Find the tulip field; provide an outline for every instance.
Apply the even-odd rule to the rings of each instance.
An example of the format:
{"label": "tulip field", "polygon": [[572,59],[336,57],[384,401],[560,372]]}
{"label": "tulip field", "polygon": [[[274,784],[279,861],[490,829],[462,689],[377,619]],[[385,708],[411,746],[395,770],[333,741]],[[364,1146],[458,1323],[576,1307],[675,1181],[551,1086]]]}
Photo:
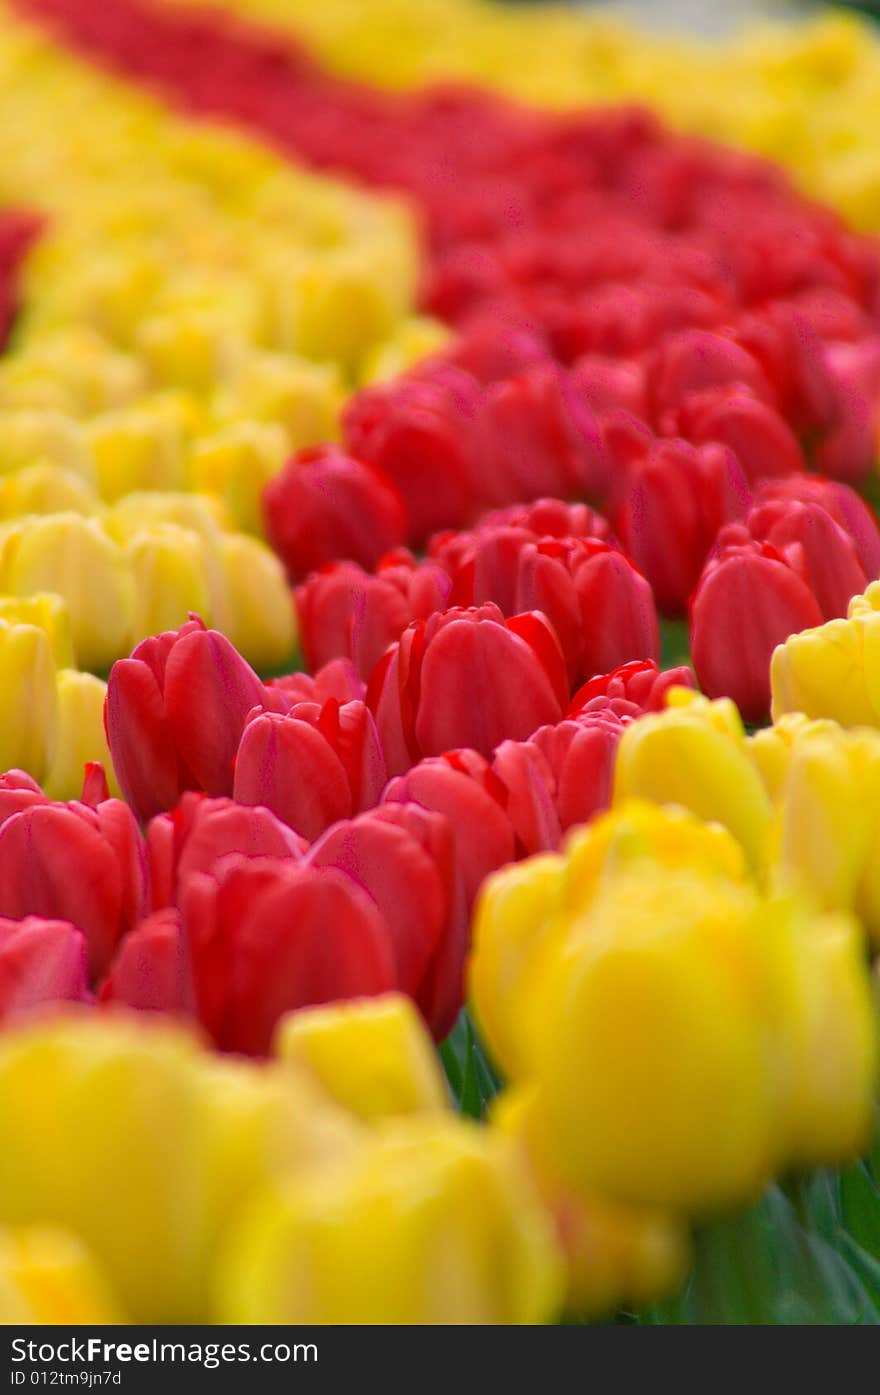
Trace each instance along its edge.
{"label": "tulip field", "polygon": [[589,7],[459,0],[0,0],[0,1325],[880,1324],[880,28],[841,10],[704,39],[651,32]]}

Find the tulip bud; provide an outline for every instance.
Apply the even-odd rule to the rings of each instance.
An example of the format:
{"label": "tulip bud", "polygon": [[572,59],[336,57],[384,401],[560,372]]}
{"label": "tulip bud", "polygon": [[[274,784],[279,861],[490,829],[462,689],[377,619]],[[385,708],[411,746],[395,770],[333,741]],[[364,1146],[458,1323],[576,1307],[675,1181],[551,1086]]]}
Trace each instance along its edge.
{"label": "tulip bud", "polygon": [[663,804],[679,804],[704,819],[717,821],[726,827],[741,844],[752,867],[759,869],[766,863],[771,806],[761,780],[750,760],[742,724],[734,704],[723,700],[711,704],[694,695],[688,699],[682,691],[682,702],[658,714],[648,715],[626,727],[618,749],[614,793],[615,803],[633,797]]}
{"label": "tulip bud", "polygon": [[9,544],[4,567],[4,589],[20,596],[30,596],[37,592],[53,592],[61,596],[69,608],[77,664],[86,669],[104,670],[129,647],[135,601],[132,579],[122,550],[108,537],[96,520],[69,513],[39,517],[21,525]]}
{"label": "tulip bud", "polygon": [[102,498],[111,502],[133,491],[153,487],[166,490],[182,489],[184,485],[184,444],[178,424],[170,413],[139,406],[107,413],[92,420],[88,427],[89,441],[96,467],[99,492]]}
{"label": "tulip bud", "polygon": [[150,881],[150,904],[154,910],[178,904],[189,876],[196,872],[210,872],[223,857],[233,853],[245,856],[301,859],[307,851],[307,843],[265,807],[244,806],[230,799],[209,799],[203,795],[191,792],[183,795],[181,801],[171,812],[158,815],[150,821],[146,831]]}
{"label": "tulip bud", "polygon": [[773,653],[771,667],[772,711],[774,719],[787,712],[800,711],[810,718],[830,717],[845,726],[880,725],[880,686],[875,679],[877,645],[880,640],[880,584],[872,582],[863,595],[852,598],[846,619],[835,619],[791,635]]}
{"label": "tulip bud", "polygon": [[69,800],[78,798],[82,789],[84,768],[89,764],[99,762],[109,774],[109,788],[115,796],[120,793],[113,769],[103,721],[107,685],[94,675],[70,669],[59,671],[56,680],[58,707],[57,731],[44,781],[45,792],[51,799]]}
{"label": "tulip bud", "polygon": [[223,1321],[305,1323],[534,1323],[553,1319],[561,1300],[561,1266],[548,1224],[528,1181],[504,1141],[457,1120],[412,1119],[389,1128],[348,1163],[267,1193],[251,1208],[234,1237],[219,1276],[218,1312]]}
{"label": "tulip bud", "polygon": [[290,581],[294,583],[325,563],[339,559],[351,560],[370,570],[384,553],[404,543],[406,534],[406,518],[403,500],[396,486],[380,470],[327,446],[301,452],[265,488],[263,499],[266,534],[285,565]]}
{"label": "tulip bud", "polygon": [[95,1325],[114,1324],[123,1320],[120,1308],[105,1278],[80,1240],[65,1231],[38,1226],[0,1231],[0,1325]]}
{"label": "tulip bud", "polygon": [[11,624],[22,624],[33,625],[45,631],[49,639],[54,663],[57,669],[74,668],[74,659],[69,612],[64,600],[59,595],[48,593],[39,593],[26,597],[0,596],[0,618]]}
{"label": "tulip bud", "polygon": [[287,452],[286,436],[281,425],[251,421],[240,421],[198,438],[190,448],[189,473],[192,487],[220,497],[224,500],[240,529],[260,536],[263,531],[262,497],[264,489],[282,468]]}
{"label": "tulip bud", "polygon": [[309,1070],[337,1103],[365,1121],[447,1110],[450,1105],[448,1090],[433,1044],[409,998],[396,992],[379,997],[297,1010],[281,1020],[275,1045],[279,1056]]}
{"label": "tulip bud", "polygon": [[505,620],[497,605],[487,604],[475,609],[450,609],[410,626],[376,666],[370,678],[367,701],[376,716],[378,731],[391,773],[402,773],[422,755],[434,755],[459,746],[467,746],[488,757],[504,738],[524,739],[540,726],[556,722],[561,716],[568,696],[563,657],[554,631],[542,615],[534,612]]}
{"label": "tulip bud", "polygon": [[58,710],[53,659],[48,635],[44,629],[29,623],[16,624],[0,619],[0,764],[3,770],[22,768],[41,780],[47,770],[58,732]]}
{"label": "tulip bud", "polygon": [[226,533],[217,538],[214,549],[221,575],[225,610],[223,628],[228,637],[250,663],[260,670],[277,670],[292,661],[296,647],[297,635],[294,603],[278,559],[260,540],[242,533]]}
{"label": "tulip bud", "polygon": [[334,822],[375,804],[387,780],[386,769],[373,716],[362,702],[355,701],[341,705],[331,698],[321,707],[308,703],[295,705],[288,713],[257,711],[246,723],[235,760],[234,797],[243,804],[263,805],[310,842]]}
{"label": "tulip bud", "polygon": [[691,652],[698,681],[708,697],[732,697],[746,721],[759,722],[766,717],[770,704],[770,662],[775,648],[795,632],[820,623],[823,615],[807,580],[789,564],[786,555],[768,543],[731,541],[708,563],[692,599],[690,609]]}
{"label": "tulip bud", "polygon": [[100,502],[96,491],[79,475],[72,470],[47,462],[38,462],[0,481],[0,517],[9,519],[32,514],[47,514],[70,511],[87,515],[97,512]]}
{"label": "tulip bud", "polygon": [[232,793],[233,761],[249,711],[263,703],[265,690],[255,674],[223,635],[208,629],[196,618],[179,629],[141,642],[130,657],[114,664],[108,682],[106,728],[114,768],[124,795],[142,820],[175,805],[184,789],[201,789],[214,796]]}
{"label": "tulip bud", "polygon": [[82,932],[68,922],[31,916],[20,920],[0,919],[0,1020],[6,1025],[15,1015],[45,1004],[64,1002],[87,1002],[89,997],[85,939]]}
{"label": "tulip bud", "polygon": [[396,986],[394,955],[388,928],[371,899],[349,877],[333,868],[311,868],[293,860],[227,858],[211,875],[191,874],[182,892],[183,927],[192,967],[198,1016],[220,1049],[267,1055],[279,1017],[293,1008],[387,991]]}

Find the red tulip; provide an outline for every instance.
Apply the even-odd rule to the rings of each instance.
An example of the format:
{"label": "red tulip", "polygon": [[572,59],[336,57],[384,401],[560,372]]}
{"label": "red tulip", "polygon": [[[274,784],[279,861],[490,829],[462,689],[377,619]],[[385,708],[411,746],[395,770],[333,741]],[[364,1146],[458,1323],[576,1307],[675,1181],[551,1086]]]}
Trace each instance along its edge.
{"label": "red tulip", "polygon": [[302,647],[309,669],[318,669],[337,657],[350,658],[361,677],[367,678],[376,662],[412,620],[425,618],[436,610],[445,608],[451,583],[443,568],[431,563],[418,564],[409,552],[400,551],[383,558],[373,576],[353,564],[336,564],[319,570],[297,589],[296,598]]}
{"label": "red tulip", "polygon": [[388,803],[329,829],[310,851],[308,863],[317,867],[334,866],[348,875],[374,900],[389,930],[394,953],[398,986],[415,1000],[439,1041],[453,1026],[463,1001],[463,967],[467,944],[468,922],[462,888],[455,866],[452,828],[446,818],[412,803]]}
{"label": "red tulip", "polygon": [[[715,444],[696,448],[680,440],[658,441],[644,458],[630,466],[623,499],[614,521],[624,549],[651,584],[660,612],[672,616],[682,613],[721,525],[744,515],[750,502],[750,491],[734,454]],[[654,657],[634,654],[620,657]]]}
{"label": "red tulip", "polygon": [[7,1023],[12,1017],[44,1004],[63,1002],[85,1002],[89,1001],[86,943],[81,931],[68,922],[31,916],[20,920],[0,919],[0,1022]]}
{"label": "red tulip", "polygon": [[390,781],[383,795],[383,804],[416,804],[445,816],[453,833],[455,849],[455,864],[461,874],[466,906],[471,908],[482,883],[490,872],[513,860],[516,852],[514,831],[505,809],[507,792],[487,761],[474,750],[449,751],[441,757],[422,759],[403,776]]}
{"label": "red tulip", "polygon": [[869,578],[860,560],[856,544],[848,533],[821,504],[790,499],[768,499],[752,508],[742,531],[760,541],[768,543],[784,554],[808,584],[825,620],[845,616],[851,598],[865,589]]}
{"label": "red tulip", "polygon": [[32,806],[47,804],[51,802],[34,779],[25,772],[18,770],[11,770],[0,775],[0,827],[12,816]]}
{"label": "red tulip", "polygon": [[654,353],[649,378],[652,403],[656,421],[662,422],[664,413],[679,406],[692,395],[720,388],[744,389],[746,394],[771,405],[775,404],[775,393],[760,363],[751,353],[728,337],[697,329],[690,329],[668,337]]}
{"label": "red tulip", "polygon": [[620,716],[610,709],[588,712],[541,729],[525,742],[504,742],[497,750],[492,768],[507,790],[507,812],[518,837],[521,852],[525,855],[558,848],[563,834],[571,827],[586,822],[611,802],[616,747],[630,716]]}
{"label": "red tulip", "polygon": [[109,971],[100,988],[99,999],[102,1004],[122,1004],[139,1010],[178,1014],[187,1017],[195,1016],[195,999],[189,955],[177,909],[167,907],[155,912],[139,923],[121,942]]}
{"label": "red tulip", "polygon": [[293,1008],[358,996],[380,994],[396,987],[395,959],[389,931],[371,898],[349,877],[333,868],[317,868],[286,860],[232,857],[221,862],[211,875],[196,873],[188,879],[184,894],[183,923],[199,1018],[221,1049],[266,1055],[279,1017]]}
{"label": "red tulip", "polygon": [[690,668],[683,666],[660,671],[656,662],[650,661],[630,661],[608,673],[592,677],[573,695],[567,716],[578,716],[583,713],[610,709],[619,715],[639,716],[646,712],[662,711],[665,706],[668,691],[674,686],[695,687],[694,675]]}
{"label": "red tulip", "polygon": [[583,399],[600,417],[607,412],[621,409],[642,418],[647,415],[647,377],[644,365],[635,359],[609,357],[590,352],[577,359],[572,370],[572,382]]}
{"label": "red tulip", "polygon": [[737,703],[745,721],[756,722],[765,719],[770,703],[769,667],[773,649],[793,633],[822,623],[822,612],[806,580],[787,561],[785,555],[768,543],[734,542],[710,560],[693,597],[690,609],[691,654],[700,687],[710,697],[730,696]]}
{"label": "red tulip", "polygon": [[478,490],[486,503],[503,504],[513,498],[531,500],[548,494],[564,498],[585,494],[600,497],[608,486],[610,463],[595,415],[576,390],[568,375],[552,363],[535,365],[489,388],[477,424]]}
{"label": "red tulip", "polygon": [[834,398],[834,417],[831,429],[817,447],[815,453],[815,464],[821,472],[835,478],[856,484],[865,477],[876,460],[878,432],[880,424],[880,336],[875,336],[854,344],[840,343],[828,345],[825,351],[825,363],[831,379]]}
{"label": "red tulip", "polygon": [[285,565],[292,584],[323,564],[336,559],[349,559],[371,569],[385,552],[406,541],[406,513],[400,492],[387,476],[373,466],[343,454],[337,447],[323,446],[299,452],[266,486],[262,501],[267,537]]}
{"label": "red tulip", "polygon": [[854,543],[860,563],[869,579],[880,576],[880,529],[874,512],[861,496],[844,483],[812,474],[800,474],[766,482],[755,495],[754,506],[756,510],[766,503],[793,501],[820,505],[847,533]]}
{"label": "red tulip", "polygon": [[740,388],[734,386],[713,388],[687,398],[679,407],[668,412],[663,421],[664,434],[681,436],[698,446],[714,443],[726,447],[734,453],[749,483],[755,485],[765,479],[776,478],[803,471],[806,465],[802,449],[790,426],[775,407]]}
{"label": "red tulip", "polygon": [[352,455],[375,466],[394,483],[404,500],[409,540],[416,542],[440,527],[459,526],[468,518],[473,503],[472,424],[481,391],[470,375],[449,365],[434,366],[418,377],[414,372],[389,383],[363,389],[350,398],[342,414],[344,442]]}
{"label": "red tulip", "polygon": [[274,700],[279,694],[283,705],[280,709],[273,706],[271,710],[287,710],[298,702],[314,702],[321,706],[331,697],[343,704],[353,700],[361,700],[365,697],[366,687],[350,659],[338,658],[329,661],[321,666],[312,674],[297,672],[267,680],[266,686]]}
{"label": "red tulip", "polygon": [[264,685],[226,637],[194,618],[177,631],[144,640],[129,657],[114,664],[109,677],[105,721],[114,767],[125,797],[142,820],[175,805],[186,789],[202,790],[212,795],[232,794],[233,760],[249,711],[267,701]]}
{"label": "red tulip", "polygon": [[119,940],[143,914],[146,898],[146,859],[143,841],[130,808],[113,798],[93,808],[81,803],[38,803],[8,818],[0,829],[0,916],[19,920],[30,915],[69,921],[83,932],[87,942],[90,973],[98,976],[106,967]]}
{"label": "red tulip", "polygon": [[[588,537],[606,541],[612,541],[611,526],[602,515],[584,503],[569,503],[553,497],[544,497],[527,504],[516,504],[486,514],[477,523],[475,532],[487,527],[504,526],[514,527],[530,532],[536,539],[546,537]],[[430,553],[446,566],[447,549],[454,544],[456,536],[469,540],[474,534],[462,533],[437,534],[430,542]]]}
{"label": "red tulip", "polygon": [[498,606],[488,603],[474,609],[449,609],[409,626],[373,670],[368,686],[367,702],[374,712],[389,772],[399,775],[423,755],[432,755],[465,745],[488,756],[504,738],[523,739],[539,726],[558,720],[568,700],[564,659],[556,636],[546,617],[534,612],[505,619]]}
{"label": "red tulip", "polygon": [[235,763],[234,795],[242,805],[263,805],[291,828],[311,842],[331,824],[376,804],[388,777],[373,715],[363,702],[355,701],[341,705],[331,698],[322,706],[308,703],[296,704],[287,714],[256,712],[245,726]]}
{"label": "red tulip", "polygon": [[189,791],[172,811],[158,815],[151,820],[146,831],[150,884],[150,904],[154,910],[179,904],[181,889],[192,872],[209,872],[221,857],[234,853],[243,855],[301,859],[309,848],[307,842],[265,807],[245,805],[230,799],[213,799]]}
{"label": "red tulip", "polygon": [[554,628],[566,660],[569,684],[574,684],[595,673],[604,672],[631,658],[659,657],[659,629],[651,589],[647,581],[618,550],[592,538],[545,538],[536,542],[528,533],[513,527],[483,528],[470,535],[470,547],[458,550],[450,600],[456,605],[471,606],[493,601],[507,617],[526,611],[542,611]]}
{"label": "red tulip", "polygon": [[447,361],[466,371],[481,384],[485,386],[509,377],[533,364],[547,362],[548,350],[539,337],[532,331],[503,324],[491,317],[481,320],[473,320],[464,326],[451,347],[443,353]]}

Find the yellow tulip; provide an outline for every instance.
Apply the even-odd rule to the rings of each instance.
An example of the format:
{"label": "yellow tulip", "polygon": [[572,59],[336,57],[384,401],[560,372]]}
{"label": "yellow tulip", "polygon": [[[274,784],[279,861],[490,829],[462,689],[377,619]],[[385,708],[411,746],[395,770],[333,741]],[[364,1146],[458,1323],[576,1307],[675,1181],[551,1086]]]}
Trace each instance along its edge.
{"label": "yellow tulip", "polygon": [[83,786],[84,768],[87,763],[100,762],[104,768],[111,794],[120,797],[106,736],[103,718],[107,684],[91,673],[67,669],[57,673],[58,718],[55,738],[43,785],[46,794],[52,799],[71,800],[80,798]]}
{"label": "yellow tulip", "polygon": [[47,461],[75,474],[88,485],[95,485],[95,472],[84,427],[72,417],[53,410],[24,410],[0,410],[0,471],[10,474],[43,461]]}
{"label": "yellow tulip", "polygon": [[36,1227],[17,1230],[0,1230],[0,1325],[64,1325],[115,1324],[124,1321],[123,1314],[103,1275],[81,1241],[65,1231]]}
{"label": "yellow tulip", "polygon": [[153,410],[140,406],[106,413],[93,419],[88,426],[90,444],[95,462],[100,496],[110,503],[133,491],[153,487],[164,490],[181,489],[184,482],[184,444],[179,424],[171,413]]}
{"label": "yellow tulip", "polygon": [[219,1270],[217,1310],[220,1321],[241,1323],[470,1324],[538,1323],[554,1319],[561,1302],[561,1265],[548,1220],[508,1142],[491,1131],[453,1119],[412,1118],[385,1129],[351,1158],[276,1186],[253,1203],[231,1243]]}
{"label": "yellow tulip", "polygon": [[757,901],[752,891],[697,872],[654,872],[644,869],[611,879],[572,928],[544,988],[545,1016],[528,1077],[536,1084],[547,1145],[563,1183],[580,1194],[598,1193],[632,1204],[696,1211],[744,1201],[755,1194],[771,1173],[779,1151],[777,1118],[780,1067],[773,1037],[763,1013],[764,984],[750,923]]}
{"label": "yellow tulip", "polygon": [[567,1271],[566,1311],[584,1317],[607,1315],[627,1303],[637,1306],[658,1301],[676,1291],[685,1277],[692,1254],[685,1222],[670,1211],[621,1204],[597,1193],[585,1198],[561,1186],[545,1144],[533,1088],[506,1089],[493,1103],[492,1122],[516,1139],[554,1220]]}
{"label": "yellow tulip", "polygon": [[276,555],[259,539],[243,533],[224,533],[217,538],[213,548],[224,605],[220,626],[239,650],[254,667],[265,672],[292,667],[297,639],[297,626],[292,594],[287,584],[284,568]]}
{"label": "yellow tulip", "polygon": [[181,307],[148,317],[138,326],[136,342],[155,381],[160,384],[180,386],[194,392],[208,392],[215,382],[227,376],[247,350],[239,337],[224,319],[210,309]]}
{"label": "yellow tulip", "polygon": [[278,424],[284,428],[289,447],[295,449],[336,438],[338,434],[338,413],[343,397],[338,371],[332,365],[318,364],[266,352],[252,352],[244,362],[228,388],[218,393],[217,409],[221,424],[230,424],[240,417]]}
{"label": "yellow tulip", "polygon": [[85,1010],[4,1034],[0,1044],[0,1225],[55,1225],[73,1231],[89,1247],[134,1323],[207,1321],[214,1265],[225,1230],[246,1198],[275,1178],[310,1164],[320,1165],[358,1145],[358,1129],[287,1067],[223,1059],[205,1052],[182,1030],[144,1015],[99,1015]]}
{"label": "yellow tulip", "polygon": [[771,663],[772,713],[775,720],[784,713],[799,711],[812,718],[830,717],[844,726],[880,726],[880,583],[873,582],[862,596],[854,597],[850,604],[847,618],[832,620],[821,626],[793,635],[774,651]]}
{"label": "yellow tulip", "polygon": [[134,583],[134,603],[132,621],[132,633],[135,643],[147,636],[179,628],[191,612],[200,615],[208,626],[219,622],[225,603],[222,575],[212,556],[212,550],[198,533],[172,524],[163,524],[135,533],[123,551]]}
{"label": "yellow tulip", "polygon": [[450,1100],[437,1053],[411,998],[392,992],[378,997],[297,1010],[281,1020],[276,1047],[282,1060],[295,1062],[313,1074],[336,1102],[367,1122],[385,1117],[437,1111],[449,1108]]}
{"label": "yellow tulip", "polygon": [[696,695],[682,695],[676,703],[659,714],[650,714],[631,724],[624,733],[617,753],[614,790],[615,802],[634,797],[664,804],[679,804],[708,821],[716,821],[728,829],[743,847],[752,871],[760,871],[766,859],[771,808],[760,777],[750,761],[744,729],[734,704],[726,699],[710,702]]}
{"label": "yellow tulip", "polygon": [[30,774],[39,782],[43,777],[56,739],[58,716],[55,683],[55,669],[49,637],[44,629],[36,625],[24,623],[16,624],[0,618],[0,767],[3,771],[18,768]]}
{"label": "yellow tulip", "polygon": [[472,951],[469,972],[469,990],[482,1034],[497,1065],[511,1078],[518,1076],[529,1056],[524,1042],[529,1033],[529,1007],[544,957],[558,927],[555,915],[561,905],[564,871],[564,858],[547,853],[503,869],[489,877],[482,887],[474,916]]}
{"label": "yellow tulip", "polygon": [[365,358],[361,366],[360,379],[363,384],[383,382],[397,377],[416,363],[441,351],[449,342],[449,330],[439,322],[426,317],[414,316],[400,323],[392,337],[377,346]]}
{"label": "yellow tulip", "polygon": [[129,493],[102,514],[102,522],[108,534],[121,544],[125,544],[145,529],[168,524],[196,532],[207,541],[213,541],[219,533],[234,526],[233,518],[221,499],[210,493],[192,493],[176,491],[145,490]]}
{"label": "yellow tulip", "polygon": [[134,594],[130,572],[121,549],[108,537],[98,522],[70,512],[27,520],[9,535],[4,555],[4,589],[22,597],[45,591],[59,593],[69,607],[76,660],[85,669],[104,670],[131,646]]}
{"label": "yellow tulip", "polygon": [[261,499],[263,487],[282,467],[289,453],[286,435],[282,426],[272,423],[241,421],[199,438],[192,446],[189,468],[193,488],[218,495],[225,501],[240,528],[246,532],[263,535]]}
{"label": "yellow tulip", "polygon": [[73,667],[74,658],[69,611],[61,596],[51,593],[37,593],[26,597],[0,595],[0,618],[11,624],[21,624],[34,625],[45,631],[49,639],[54,663],[57,668]]}
{"label": "yellow tulip", "polygon": [[80,475],[69,469],[44,460],[29,466],[0,480],[0,518],[14,518],[29,514],[40,514],[68,511],[74,511],[87,515],[95,512],[99,503],[97,492]]}

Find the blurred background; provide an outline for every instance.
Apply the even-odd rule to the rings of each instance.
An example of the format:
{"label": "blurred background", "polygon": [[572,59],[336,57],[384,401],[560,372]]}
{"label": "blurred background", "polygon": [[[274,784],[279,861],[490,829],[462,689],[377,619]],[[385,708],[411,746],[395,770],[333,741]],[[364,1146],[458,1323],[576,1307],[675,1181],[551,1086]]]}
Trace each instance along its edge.
{"label": "blurred background", "polygon": [[[686,30],[690,32],[707,34],[722,33],[750,21],[802,17],[830,7],[819,0],[572,0],[585,8],[598,8],[638,21],[641,25],[660,30]],[[848,8],[880,19],[880,0],[838,0],[833,8]],[[519,0],[507,0],[507,3],[516,4]]]}

